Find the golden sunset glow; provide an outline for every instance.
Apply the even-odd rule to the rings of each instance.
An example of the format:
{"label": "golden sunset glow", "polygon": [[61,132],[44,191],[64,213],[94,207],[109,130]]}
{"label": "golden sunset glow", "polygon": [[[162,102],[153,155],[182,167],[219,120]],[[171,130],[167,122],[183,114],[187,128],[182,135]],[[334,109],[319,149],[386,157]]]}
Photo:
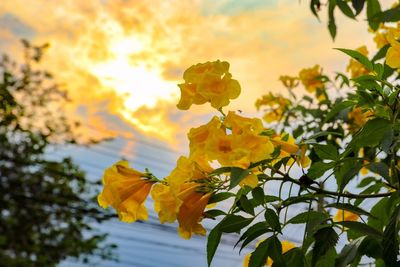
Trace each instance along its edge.
{"label": "golden sunset glow", "polygon": [[[151,4],[144,0],[126,1],[53,1],[37,0],[28,5],[22,0],[0,2],[0,19],[11,21],[9,27],[0,27],[0,50],[16,54],[20,49],[18,42],[21,37],[29,39],[36,44],[51,43],[43,63],[45,68],[54,73],[57,81],[67,89],[72,100],[69,114],[75,114],[78,109],[84,107],[84,112],[77,115],[88,124],[98,129],[114,130],[126,135],[132,127],[145,135],[168,141],[175,140],[177,135],[182,133],[190,127],[188,122],[212,112],[210,107],[194,107],[188,115],[176,110],[180,92],[177,84],[182,82],[183,71],[195,63],[218,60],[225,60],[231,63],[230,71],[242,86],[242,95],[231,103],[231,110],[239,109],[245,112],[256,112],[252,104],[261,94],[282,89],[277,77],[283,74],[296,75],[299,69],[318,63],[337,71],[346,67],[340,65],[343,58],[331,47],[356,47],[369,42],[368,32],[359,32],[364,25],[354,23],[342,28],[334,45],[323,25],[310,15],[306,5],[288,0],[276,1],[252,1],[251,5],[225,0],[216,4],[209,1],[157,1]],[[351,38],[356,31],[359,38]],[[310,30],[316,33],[309,35]]]}

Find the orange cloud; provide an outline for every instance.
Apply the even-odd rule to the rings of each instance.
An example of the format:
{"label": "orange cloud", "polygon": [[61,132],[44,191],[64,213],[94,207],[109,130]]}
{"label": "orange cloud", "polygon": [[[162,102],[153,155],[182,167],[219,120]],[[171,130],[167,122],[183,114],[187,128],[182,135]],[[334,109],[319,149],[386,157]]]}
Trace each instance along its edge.
{"label": "orange cloud", "polygon": [[[24,0],[4,0],[0,5],[0,14],[12,14],[35,31],[34,43],[48,42],[52,45],[45,60],[46,67],[54,72],[59,82],[67,87],[73,100],[70,112],[83,104],[87,110],[86,115],[98,118],[101,114],[109,113],[147,134],[168,140],[177,140],[176,136],[194,125],[187,117],[210,113],[210,107],[195,107],[189,113],[177,112],[175,106],[179,98],[179,88],[174,84],[179,83],[183,71],[192,64],[219,59],[230,61],[233,77],[239,80],[242,86],[242,97],[232,102],[231,108],[254,112],[253,102],[262,94],[282,88],[278,81],[279,75],[286,74],[296,75],[301,68],[319,64],[326,70],[344,70],[347,58],[331,47],[358,47],[364,43],[371,43],[364,20],[357,23],[345,20],[338,15],[339,33],[336,43],[332,43],[325,25],[317,21],[311,14],[306,3],[283,0],[271,5],[261,6],[227,14],[223,12],[204,12],[204,8],[214,8],[219,11],[222,5],[211,5],[207,2],[197,0],[187,1],[159,1],[149,2],[144,0],[86,1],[54,1],[36,0],[27,5]],[[15,36],[9,31],[0,28],[1,43],[0,48],[11,47],[15,50]],[[105,129],[114,124],[108,118],[94,119],[96,127],[100,127],[100,123],[106,123]],[[326,18],[322,15],[322,21],[326,22]]]}

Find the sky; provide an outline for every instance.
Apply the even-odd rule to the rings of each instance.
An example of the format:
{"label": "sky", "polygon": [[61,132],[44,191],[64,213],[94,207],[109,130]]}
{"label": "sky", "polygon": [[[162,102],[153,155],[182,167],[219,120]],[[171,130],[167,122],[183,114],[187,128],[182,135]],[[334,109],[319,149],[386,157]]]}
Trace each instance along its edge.
{"label": "sky", "polygon": [[338,15],[338,37],[334,43],[329,36],[326,26],[325,10],[321,11],[321,22],[311,15],[307,1],[279,0],[252,0],[248,1],[226,0],[215,1],[209,0],[165,1],[123,0],[75,1],[71,0],[55,1],[35,0],[28,4],[23,0],[6,0],[0,2],[0,51],[19,56],[21,51],[20,38],[26,38],[34,44],[50,43],[42,66],[54,74],[58,83],[69,92],[72,101],[68,108],[68,113],[73,114],[86,125],[102,133],[132,137],[139,135],[184,151],[187,144],[185,134],[191,128],[207,121],[217,112],[208,105],[194,106],[188,111],[179,111],[176,107],[180,94],[177,84],[182,82],[183,71],[193,64],[220,59],[230,62],[231,75],[241,83],[242,93],[226,110],[241,110],[246,114],[255,114],[254,101],[268,91],[281,92],[284,88],[277,82],[280,75],[297,75],[300,69],[320,64],[326,73],[344,70],[347,63],[346,56],[331,48],[337,47],[356,48],[366,43],[374,50],[363,16],[357,21],[351,21]]}
{"label": "sky", "polygon": [[[184,70],[194,64],[220,59],[230,62],[230,72],[241,84],[242,94],[224,110],[241,110],[246,115],[257,115],[254,103],[257,98],[269,92],[286,94],[278,79],[280,75],[297,75],[300,69],[320,64],[327,75],[337,71],[344,72],[349,58],[333,48],[338,47],[354,49],[366,44],[371,52],[376,50],[366,26],[365,14],[360,15],[358,21],[352,21],[337,13],[338,35],[334,43],[330,37],[326,25],[325,8],[321,12],[321,22],[314,18],[308,8],[308,1],[284,0],[188,0],[184,1],[172,0],[107,0],[89,1],[67,0],[50,1],[2,0],[0,4],[0,53],[6,52],[17,59],[22,59],[20,39],[24,38],[37,45],[50,43],[41,66],[53,73],[58,84],[68,92],[72,100],[66,108],[69,116],[82,121],[85,134],[92,137],[116,136],[114,140],[88,150],[73,148],[53,152],[52,156],[59,157],[72,154],[92,179],[99,179],[103,170],[122,157],[127,158],[137,170],[148,167],[160,178],[168,174],[180,154],[188,153],[186,134],[191,127],[196,127],[210,120],[217,112],[208,105],[193,106],[187,112],[176,109],[180,94],[177,84],[181,83]],[[195,239],[188,242],[179,239],[174,230],[172,234],[150,228],[147,224],[135,224],[127,226],[117,222],[113,222],[104,228],[110,232],[111,240],[120,243],[121,266],[131,266],[133,246],[138,258],[149,266],[155,265],[153,257],[143,245],[155,244],[153,236],[157,234],[161,243],[150,247],[159,249],[159,256],[170,254],[177,256],[169,256],[170,266],[187,266],[187,262],[204,262],[205,239]],[[226,266],[226,262],[235,261],[231,266],[241,266],[240,256],[227,245],[214,266]],[[196,247],[192,252],[166,249],[171,242],[177,246]],[[304,90],[299,86],[297,94],[305,94]],[[139,237],[134,233],[144,233]],[[150,231],[153,235],[144,235]]]}

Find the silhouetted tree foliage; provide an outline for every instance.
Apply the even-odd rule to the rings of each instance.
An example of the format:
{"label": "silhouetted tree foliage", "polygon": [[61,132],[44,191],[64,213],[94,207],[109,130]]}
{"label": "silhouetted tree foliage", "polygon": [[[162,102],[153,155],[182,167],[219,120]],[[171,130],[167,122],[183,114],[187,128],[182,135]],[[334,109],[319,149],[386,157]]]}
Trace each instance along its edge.
{"label": "silhouetted tree foliage", "polygon": [[111,217],[97,208],[93,190],[95,186],[85,178],[85,173],[69,158],[65,158],[60,161],[48,159],[46,151],[50,146],[76,142],[71,125],[64,114],[63,106],[68,99],[66,93],[55,84],[50,73],[37,69],[46,46],[33,46],[23,40],[25,55],[23,64],[17,64],[5,54],[0,60],[0,212],[0,266],[53,266],[68,257],[88,261],[90,255],[96,255],[102,258],[112,259],[114,245],[104,244],[106,235],[93,228],[93,223],[99,223]]}

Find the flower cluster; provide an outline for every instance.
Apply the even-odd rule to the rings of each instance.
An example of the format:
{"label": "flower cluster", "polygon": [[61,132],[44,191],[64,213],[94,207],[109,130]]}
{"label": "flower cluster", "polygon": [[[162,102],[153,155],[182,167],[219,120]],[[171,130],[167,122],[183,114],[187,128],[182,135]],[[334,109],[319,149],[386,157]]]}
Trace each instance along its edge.
{"label": "flower cluster", "polygon": [[386,64],[392,68],[396,69],[400,68],[400,22],[397,22],[396,27],[392,26],[388,26],[382,23],[379,28],[375,33],[374,41],[379,49],[389,45],[386,55]]}
{"label": "flower cluster", "polygon": [[212,107],[219,109],[220,108],[228,105],[230,99],[234,99],[239,96],[241,89],[240,85],[237,80],[233,79],[231,74],[229,71],[229,63],[225,61],[220,61],[219,60],[212,62],[200,63],[189,68],[184,72],[183,76],[185,83],[179,85],[181,92],[181,98],[177,106],[181,110],[188,110],[193,103],[198,105],[210,102]]}
{"label": "flower cluster", "polygon": [[[274,95],[270,92],[269,94],[265,95],[263,95],[259,100],[258,98],[255,104],[255,105],[258,111],[261,107],[268,107],[265,114],[262,118],[267,122],[272,122],[279,121],[281,120],[283,116],[285,111],[289,108],[290,104],[290,100],[282,96],[277,95],[279,96]],[[288,84],[289,86],[294,85],[292,84]],[[291,81],[287,81],[288,83]],[[293,87],[288,87],[291,88]]]}
{"label": "flower cluster", "polygon": [[319,65],[315,65],[314,67],[301,70],[299,74],[299,78],[302,83],[307,91],[311,93],[315,92],[318,89],[322,90],[325,89],[325,85],[321,79],[322,71],[320,66]]}
{"label": "flower cluster", "polygon": [[[204,212],[211,196],[229,181],[229,175],[227,180],[222,180],[219,175],[213,175],[214,170],[211,166],[217,165],[221,167],[248,169],[248,174],[238,183],[242,187],[247,186],[254,188],[258,186],[258,175],[263,173],[256,168],[249,169],[252,164],[269,159],[274,162],[289,157],[305,167],[309,165],[309,159],[305,154],[305,150],[295,144],[294,139],[287,134],[277,135],[265,128],[261,120],[257,118],[248,118],[231,111],[221,118],[215,116],[206,124],[190,130],[188,134],[189,144],[189,157],[181,156],[178,160],[175,168],[164,180],[159,180],[150,173],[145,173],[129,168],[127,161],[120,161],[105,171],[103,179],[104,188],[98,199],[100,206],[104,208],[111,206],[116,209],[121,220],[125,222],[133,222],[137,220],[145,220],[149,217],[144,202],[150,193],[154,201],[154,209],[158,214],[160,223],[171,223],[178,221],[179,225],[178,232],[182,238],[189,239],[193,234],[206,235],[206,230],[200,223],[204,216]],[[228,71],[229,66],[227,62],[216,61],[196,65],[189,68],[184,74],[185,84],[179,84],[182,94],[178,107],[184,109],[189,108],[192,103],[199,104],[209,101],[213,107],[218,109],[228,104],[230,98],[237,97],[241,88]],[[261,101],[259,105],[272,105],[284,106],[289,104],[288,100],[282,97],[273,97],[271,93]],[[273,157],[273,153],[278,147],[279,153]]]}

